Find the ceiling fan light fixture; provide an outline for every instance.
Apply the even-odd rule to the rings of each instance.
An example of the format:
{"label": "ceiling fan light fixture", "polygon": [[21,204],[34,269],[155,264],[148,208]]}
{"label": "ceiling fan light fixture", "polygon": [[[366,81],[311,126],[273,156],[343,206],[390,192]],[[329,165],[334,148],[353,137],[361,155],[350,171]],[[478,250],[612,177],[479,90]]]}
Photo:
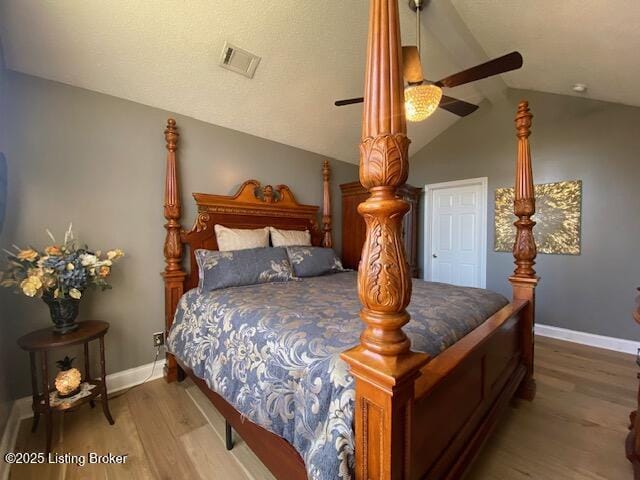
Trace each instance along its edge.
{"label": "ceiling fan light fixture", "polygon": [[442,98],[443,93],[441,88],[435,85],[429,84],[422,84],[420,85],[411,85],[405,88],[404,94],[405,96],[405,112],[407,120],[414,122],[419,122],[424,120],[430,116],[437,109]]}

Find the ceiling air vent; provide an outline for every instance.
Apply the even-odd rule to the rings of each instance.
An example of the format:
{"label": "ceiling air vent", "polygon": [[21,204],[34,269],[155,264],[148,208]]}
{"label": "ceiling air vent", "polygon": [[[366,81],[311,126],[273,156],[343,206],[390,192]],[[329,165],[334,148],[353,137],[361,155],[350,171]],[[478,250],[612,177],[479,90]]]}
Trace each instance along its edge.
{"label": "ceiling air vent", "polygon": [[261,58],[247,51],[237,47],[227,42],[225,42],[220,61],[220,66],[224,68],[241,74],[249,78],[253,78],[254,75]]}

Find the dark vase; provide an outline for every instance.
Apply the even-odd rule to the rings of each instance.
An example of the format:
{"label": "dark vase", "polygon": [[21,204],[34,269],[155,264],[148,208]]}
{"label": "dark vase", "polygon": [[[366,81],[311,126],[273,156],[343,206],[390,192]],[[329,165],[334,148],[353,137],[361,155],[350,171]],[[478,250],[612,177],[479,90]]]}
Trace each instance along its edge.
{"label": "dark vase", "polygon": [[79,300],[70,298],[64,298],[56,299],[51,296],[46,295],[42,297],[45,302],[49,306],[51,318],[55,325],[54,330],[56,333],[63,334],[69,333],[76,330],[79,326],[75,321],[79,312]]}

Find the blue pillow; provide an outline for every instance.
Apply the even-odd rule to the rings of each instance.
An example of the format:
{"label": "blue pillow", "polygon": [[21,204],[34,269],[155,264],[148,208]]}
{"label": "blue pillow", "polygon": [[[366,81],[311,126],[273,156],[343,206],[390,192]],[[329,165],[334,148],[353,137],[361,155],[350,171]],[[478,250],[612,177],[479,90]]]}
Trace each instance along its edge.
{"label": "blue pillow", "polygon": [[311,247],[303,246],[286,247],[288,256],[293,268],[295,275],[300,278],[317,276],[346,271],[343,267],[341,262],[335,253],[332,248]]}
{"label": "blue pillow", "polygon": [[224,252],[200,249],[195,251],[195,255],[199,269],[199,288],[201,292],[215,290],[229,287],[250,285],[262,283],[283,282],[293,279],[293,271],[284,248],[263,247],[250,249]]}

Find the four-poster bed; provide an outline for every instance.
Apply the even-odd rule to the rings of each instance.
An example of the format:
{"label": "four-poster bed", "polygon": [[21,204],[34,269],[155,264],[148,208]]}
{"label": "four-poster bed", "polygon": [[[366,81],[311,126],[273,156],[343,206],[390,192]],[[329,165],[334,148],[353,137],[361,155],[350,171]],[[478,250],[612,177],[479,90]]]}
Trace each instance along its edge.
{"label": "four-poster bed", "polygon": [[[360,316],[365,325],[359,344],[341,354],[355,380],[355,398],[353,404],[355,479],[459,479],[493,429],[499,415],[514,395],[531,400],[536,392],[533,378],[535,291],[538,280],[533,269],[536,249],[532,233],[535,204],[528,138],[532,119],[527,102],[520,102],[516,116],[517,152],[514,210],[517,232],[514,248],[516,270],[509,279],[513,288],[513,300],[485,318],[474,328],[438,354],[431,355],[411,350],[412,344],[407,336],[412,285],[401,241],[401,223],[408,206],[396,196],[396,189],[408,179],[408,142],[403,107],[403,86],[397,0],[371,0],[360,169],[360,181],[372,194],[359,208],[368,230],[358,275],[358,294],[362,307]],[[214,225],[252,229],[266,227],[310,231],[313,245],[331,246],[331,228],[328,161],[322,166],[324,202],[321,228],[317,223],[318,207],[298,204],[288,186],[264,187],[252,180],[245,182],[234,196],[194,194],[199,213],[191,231],[183,231],[179,223],[181,211],[176,159],[178,136],[176,122],[170,118],[165,133],[168,153],[164,212],[166,217],[165,266],[164,277],[167,334],[172,328],[177,310],[186,308],[179,304],[184,293],[198,285],[198,268],[193,252],[197,249],[217,250]],[[248,420],[186,364],[167,353],[165,376],[167,381],[179,380],[188,374],[278,479],[307,479],[307,469],[301,455],[287,440]],[[189,248],[188,272],[182,266],[184,245]]]}

